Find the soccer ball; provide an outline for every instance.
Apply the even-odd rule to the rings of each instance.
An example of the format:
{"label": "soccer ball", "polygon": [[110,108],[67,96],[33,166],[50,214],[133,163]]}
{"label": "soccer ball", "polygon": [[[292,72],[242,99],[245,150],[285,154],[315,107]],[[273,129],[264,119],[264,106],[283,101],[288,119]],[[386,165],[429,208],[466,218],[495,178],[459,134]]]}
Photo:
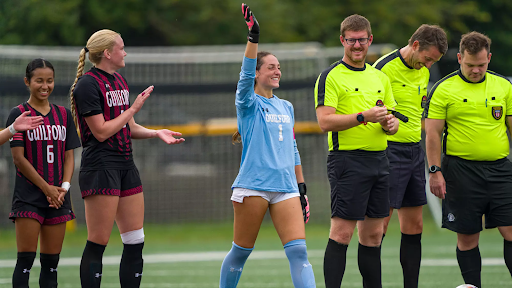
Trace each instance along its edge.
{"label": "soccer ball", "polygon": [[460,285],[455,288],[478,288],[478,287],[471,284],[462,284],[464,285]]}

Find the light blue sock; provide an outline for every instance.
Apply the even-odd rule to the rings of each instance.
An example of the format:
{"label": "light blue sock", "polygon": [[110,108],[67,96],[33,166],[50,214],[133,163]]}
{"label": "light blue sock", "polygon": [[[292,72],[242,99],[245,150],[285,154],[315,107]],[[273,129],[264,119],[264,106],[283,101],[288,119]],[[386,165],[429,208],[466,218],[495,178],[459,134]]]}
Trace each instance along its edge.
{"label": "light blue sock", "polygon": [[219,288],[234,288],[236,287],[242,273],[243,267],[247,259],[251,253],[254,248],[244,248],[237,245],[233,242],[232,248],[225,257],[221,267],[220,276],[220,281]]}
{"label": "light blue sock", "polygon": [[293,284],[295,288],[315,288],[316,286],[312,265],[309,262],[307,256],[307,250],[306,243],[304,239],[296,239],[298,240],[293,240],[285,244],[284,247],[285,252],[290,264],[290,270]]}

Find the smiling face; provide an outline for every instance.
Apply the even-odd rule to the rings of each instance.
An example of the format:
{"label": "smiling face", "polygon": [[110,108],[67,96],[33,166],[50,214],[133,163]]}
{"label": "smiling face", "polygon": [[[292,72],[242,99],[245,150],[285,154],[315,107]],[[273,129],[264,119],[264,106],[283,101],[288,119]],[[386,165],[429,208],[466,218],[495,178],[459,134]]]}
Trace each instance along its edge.
{"label": "smiling face", "polygon": [[32,71],[32,75],[30,79],[25,78],[25,85],[29,88],[30,92],[30,98],[39,101],[43,101],[48,100],[49,95],[51,94],[54,88],[54,72],[51,68],[47,67],[43,67],[41,68],[37,68]]}
{"label": "smiling face", "polygon": [[279,88],[279,83],[281,76],[280,64],[278,60],[275,56],[270,54],[262,58],[263,63],[260,68],[260,69],[256,71],[256,84],[265,90],[269,90]]}
{"label": "smiling face", "polygon": [[423,67],[430,69],[432,65],[436,62],[440,60],[443,55],[435,46],[430,46],[423,50],[420,50],[420,46],[418,41],[415,41],[412,47],[413,52],[410,59],[408,64],[415,69],[419,70]]}
{"label": "smiling face", "polygon": [[[366,30],[362,31],[345,31],[345,36],[340,36],[340,40],[344,48],[344,54],[343,61],[348,64],[354,67],[364,67],[365,60],[369,47],[373,40],[373,36],[368,34]],[[369,38],[367,44],[362,44],[357,40],[353,46],[347,43],[346,39],[361,39],[364,38]]]}
{"label": "smiling face", "polygon": [[114,45],[110,51],[106,51],[107,55],[107,59],[111,60],[112,65],[115,69],[116,70],[125,67],[125,65],[124,58],[127,54],[124,49],[124,42],[121,36],[117,35]]}
{"label": "smiling face", "polygon": [[482,49],[482,50],[474,55],[469,54],[467,50],[462,54],[460,53],[457,54],[459,63],[461,68],[461,72],[466,79],[474,83],[481,81],[484,77],[488,67],[491,57],[491,53],[488,53],[486,49]]}

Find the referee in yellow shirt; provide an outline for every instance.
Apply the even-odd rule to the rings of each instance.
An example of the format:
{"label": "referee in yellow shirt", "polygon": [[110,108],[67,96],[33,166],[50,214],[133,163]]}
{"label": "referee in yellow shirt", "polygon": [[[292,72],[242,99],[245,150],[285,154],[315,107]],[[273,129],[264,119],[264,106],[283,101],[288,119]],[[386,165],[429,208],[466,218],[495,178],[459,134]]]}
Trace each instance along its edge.
{"label": "referee in yellow shirt", "polygon": [[415,32],[408,41],[408,45],[385,55],[375,62],[373,66],[386,74],[390,79],[394,97],[397,103],[396,110],[409,118],[408,123],[401,123],[397,133],[388,137],[387,155],[390,163],[390,183],[389,192],[390,214],[384,221],[384,235],[385,235],[393,210],[397,209],[402,234],[400,249],[400,260],[403,272],[404,288],[417,288],[421,259],[421,238],[423,227],[422,208],[427,202],[425,190],[425,154],[420,144],[421,136],[421,119],[427,99],[427,88],[430,76],[429,69],[436,62],[446,53],[448,47],[446,34],[439,26],[423,24]]}
{"label": "referee in yellow shirt", "polygon": [[[430,167],[430,188],[432,193],[443,200],[443,227],[458,233],[456,255],[465,283],[481,287],[481,258],[479,248],[479,235],[482,228],[482,216],[485,215],[485,228],[498,228],[504,239],[504,260],[512,275],[512,163],[506,158],[509,154],[509,142],[506,129],[512,130],[512,85],[505,77],[487,70],[491,57],[490,48],[491,40],[486,36],[476,31],[462,35],[458,57],[460,69],[443,78],[430,90],[426,113],[426,132],[427,156]],[[445,154],[441,163],[441,151]]]}
{"label": "referee in yellow shirt", "polygon": [[387,145],[387,135],[394,135],[398,128],[397,119],[387,113],[387,109],[392,109],[396,105],[389,80],[385,74],[365,63],[366,55],[373,39],[370,23],[365,17],[358,15],[351,15],[341,23],[340,40],[344,48],[344,57],[321,73],[315,85],[315,103],[317,118],[320,127],[324,132],[328,132],[329,154],[327,164],[328,177],[331,185],[331,228],[324,259],[324,276],[326,288],[340,288],[346,264],[346,252],[356,224],[360,222],[358,231],[359,235],[358,262],[360,271],[367,288],[382,288],[381,274],[380,245],[382,237],[383,219],[389,215],[388,187],[389,170],[387,157],[385,153]]}

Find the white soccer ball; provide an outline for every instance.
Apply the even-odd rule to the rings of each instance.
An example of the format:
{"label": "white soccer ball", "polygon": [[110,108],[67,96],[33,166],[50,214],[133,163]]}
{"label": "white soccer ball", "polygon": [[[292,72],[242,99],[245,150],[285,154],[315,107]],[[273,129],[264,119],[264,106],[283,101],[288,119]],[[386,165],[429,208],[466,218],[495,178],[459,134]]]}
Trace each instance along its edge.
{"label": "white soccer ball", "polygon": [[455,288],[478,288],[478,287],[471,284],[462,284],[464,285],[460,285]]}

